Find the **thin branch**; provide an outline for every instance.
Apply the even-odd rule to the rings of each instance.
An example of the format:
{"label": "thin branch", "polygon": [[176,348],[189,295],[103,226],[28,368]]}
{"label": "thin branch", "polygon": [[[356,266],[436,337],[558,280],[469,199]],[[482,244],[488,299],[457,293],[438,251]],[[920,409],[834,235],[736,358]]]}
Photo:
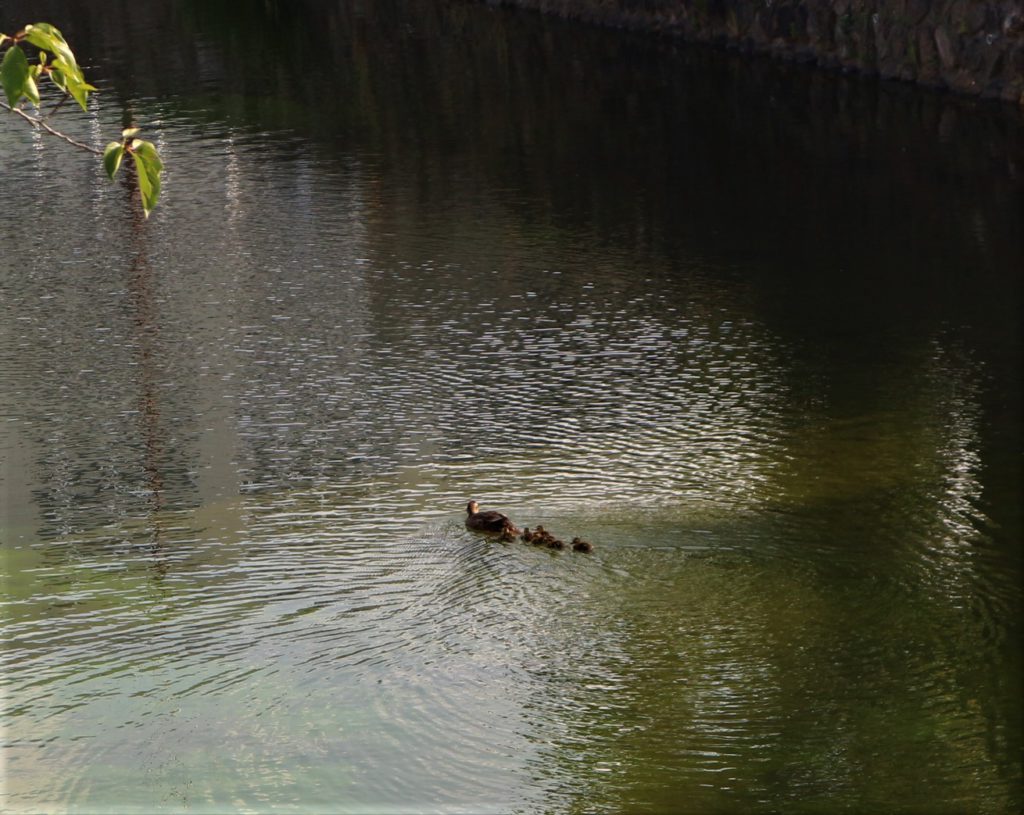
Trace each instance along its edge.
{"label": "thin branch", "polygon": [[5,109],[20,116],[36,128],[40,128],[76,147],[87,151],[97,155],[103,155],[103,151],[78,141],[55,129],[41,119],[32,116],[17,107],[13,107],[1,101],[0,106]]}
{"label": "thin branch", "polygon": [[40,121],[46,120],[52,117],[64,104],[71,96],[66,90],[65,92],[57,103],[44,115],[39,117]]}

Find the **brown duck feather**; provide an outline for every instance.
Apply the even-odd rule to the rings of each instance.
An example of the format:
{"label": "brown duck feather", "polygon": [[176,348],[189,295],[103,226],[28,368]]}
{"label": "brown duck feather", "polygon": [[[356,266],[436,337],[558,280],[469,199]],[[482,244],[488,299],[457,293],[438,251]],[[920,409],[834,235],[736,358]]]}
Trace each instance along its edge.
{"label": "brown duck feather", "polygon": [[465,523],[468,528],[475,531],[502,533],[507,532],[515,536],[519,531],[508,517],[500,512],[492,511],[479,511],[479,507],[476,501],[471,501],[467,506],[467,517]]}

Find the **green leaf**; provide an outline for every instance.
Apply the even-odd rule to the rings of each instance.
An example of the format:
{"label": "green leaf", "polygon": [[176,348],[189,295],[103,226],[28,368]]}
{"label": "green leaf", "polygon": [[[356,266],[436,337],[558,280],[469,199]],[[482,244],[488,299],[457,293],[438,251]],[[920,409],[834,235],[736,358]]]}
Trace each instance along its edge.
{"label": "green leaf", "polygon": [[59,30],[47,23],[38,23],[33,25],[27,25],[24,30],[24,39],[41,49],[48,51],[56,58],[60,59],[68,66],[69,72],[77,74],[79,79],[84,82],[84,78],[73,53]]}
{"label": "green leaf", "polygon": [[140,133],[140,128],[136,127],[126,128],[127,129],[122,130],[122,137],[126,139],[135,136],[139,131]]}
{"label": "green leaf", "polygon": [[0,65],[0,83],[7,98],[10,106],[15,106],[26,93],[26,85],[29,78],[29,66],[24,53],[19,46],[13,45],[7,51]]}
{"label": "green leaf", "polygon": [[26,97],[38,108],[40,103],[40,99],[37,82],[40,76],[43,72],[43,66],[39,64],[29,66],[29,76],[26,80],[24,91]]}
{"label": "green leaf", "polygon": [[103,156],[103,164],[109,178],[113,180],[120,167],[125,150],[122,142],[110,142],[105,148]]}
{"label": "green leaf", "polygon": [[96,90],[95,87],[85,82],[77,66],[73,69],[64,62],[63,58],[57,58],[51,64],[52,69],[50,76],[56,85],[75,99],[83,110],[87,110],[87,96],[90,91]]}
{"label": "green leaf", "polygon": [[26,78],[24,89],[24,95],[28,98],[30,102],[38,108],[40,103],[40,97],[37,84],[35,80],[32,76]]}
{"label": "green leaf", "polygon": [[157,202],[160,194],[161,181],[160,176],[163,165],[154,145],[150,142],[134,139],[131,144],[130,150],[136,166],[144,213],[147,218]]}
{"label": "green leaf", "polygon": [[41,49],[53,54],[51,78],[58,87],[73,97],[84,111],[86,109],[88,92],[97,88],[87,83],[72,51],[58,29],[46,22],[26,26],[24,39]]}

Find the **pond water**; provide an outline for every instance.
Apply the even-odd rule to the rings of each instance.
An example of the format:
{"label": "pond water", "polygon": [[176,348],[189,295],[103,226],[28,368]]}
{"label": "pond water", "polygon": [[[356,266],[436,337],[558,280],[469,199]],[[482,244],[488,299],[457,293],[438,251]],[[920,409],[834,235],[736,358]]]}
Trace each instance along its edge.
{"label": "pond water", "polygon": [[[18,812],[1008,812],[1022,809],[1021,520],[1021,115],[1003,108],[463,3],[398,0],[373,4],[153,2],[107,11],[106,3],[4,2],[0,31],[40,18],[61,26],[99,90],[88,114],[60,111],[67,130],[100,147],[135,117],[167,161],[164,199],[148,222],[92,159],[0,115],[0,376],[0,543],[4,573],[4,810]],[[591,555],[496,542],[463,529],[467,500],[595,545]]]}

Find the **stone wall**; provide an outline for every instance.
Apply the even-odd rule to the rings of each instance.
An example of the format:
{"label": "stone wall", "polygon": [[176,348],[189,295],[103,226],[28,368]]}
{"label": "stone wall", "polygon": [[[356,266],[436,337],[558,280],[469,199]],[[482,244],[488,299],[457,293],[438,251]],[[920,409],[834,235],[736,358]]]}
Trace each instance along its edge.
{"label": "stone wall", "polygon": [[519,6],[597,24],[662,32],[692,40],[722,44],[733,49],[769,52],[782,58],[809,62],[825,67],[901,80],[1024,105],[1024,0],[498,0],[501,4]]}

